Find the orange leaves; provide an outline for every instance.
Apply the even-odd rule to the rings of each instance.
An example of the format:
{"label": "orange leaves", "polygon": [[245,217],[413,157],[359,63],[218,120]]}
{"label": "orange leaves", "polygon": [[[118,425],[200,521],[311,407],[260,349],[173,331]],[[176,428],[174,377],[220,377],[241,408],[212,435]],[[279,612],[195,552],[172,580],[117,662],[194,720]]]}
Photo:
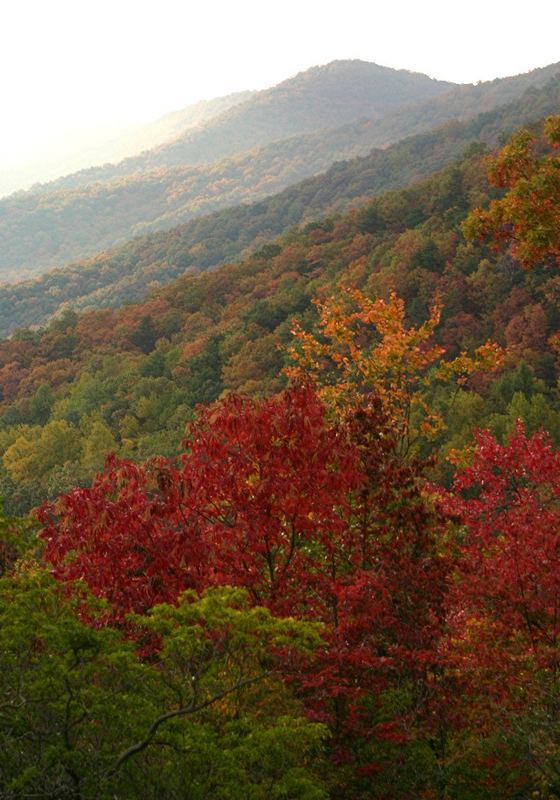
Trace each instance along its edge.
{"label": "orange leaves", "polygon": [[504,364],[505,356],[504,350],[496,343],[489,340],[475,349],[473,357],[464,352],[451,361],[440,363],[435,373],[436,377],[441,380],[453,380],[457,385],[462,386],[466,384],[470,375],[477,371],[490,372],[495,370]]}
{"label": "orange leaves", "polygon": [[[506,245],[510,246],[511,253],[526,269],[547,258],[560,259],[560,158],[555,152],[539,158],[535,154],[537,140],[530,132],[523,130],[515,134],[507,145],[493,158],[488,160],[488,177],[493,185],[508,190],[501,199],[492,201],[487,209],[478,208],[471,212],[463,226],[465,236],[470,239],[489,239],[491,248],[499,252]],[[549,146],[556,147],[560,144],[560,115],[555,115],[547,118],[544,124],[544,134]]]}
{"label": "orange leaves", "polygon": [[339,412],[355,408],[366,393],[377,396],[401,443],[407,447],[418,434],[430,439],[442,428],[443,421],[426,399],[437,382],[453,382],[459,386],[464,385],[469,375],[478,370],[493,370],[501,363],[502,353],[498,346],[490,342],[478,348],[473,357],[463,353],[451,361],[443,361],[444,349],[434,342],[434,333],[440,318],[440,307],[437,302],[431,308],[429,318],[419,326],[407,326],[404,302],[393,292],[388,300],[367,298],[359,289],[341,289],[341,294],[317,305],[320,317],[321,337],[317,338],[296,325],[293,332],[296,340],[289,353],[296,364],[285,371],[292,380],[311,380],[319,386],[319,392],[327,406]]}

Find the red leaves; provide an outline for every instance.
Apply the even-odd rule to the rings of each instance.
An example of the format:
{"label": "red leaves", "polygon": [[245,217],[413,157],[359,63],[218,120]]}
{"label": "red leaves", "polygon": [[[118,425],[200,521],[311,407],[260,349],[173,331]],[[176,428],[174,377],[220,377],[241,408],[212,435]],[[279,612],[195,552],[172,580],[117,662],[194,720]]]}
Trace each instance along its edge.
{"label": "red leaves", "polygon": [[[56,577],[64,581],[85,580],[93,593],[109,600],[117,620],[122,620],[125,614],[132,611],[141,613],[157,603],[174,601],[180,592],[187,588],[200,586],[200,572],[205,560],[204,546],[195,527],[185,523],[184,510],[180,503],[173,507],[166,503],[157,490],[158,463],[139,466],[114,458],[108,459],[105,473],[97,476],[90,488],[74,490],[52,504],[43,504],[38,516],[44,527],[42,536],[46,543],[45,558],[53,564]],[[171,465],[164,464],[168,473],[173,471]]]}
{"label": "red leaves", "polygon": [[448,622],[449,632],[445,645],[444,660],[482,697],[498,699],[503,708],[526,704],[540,679],[541,689],[558,666],[560,626],[560,455],[543,432],[527,438],[520,422],[508,443],[502,446],[487,432],[479,432],[472,465],[457,474],[454,487],[456,494],[447,498],[447,508],[465,527],[465,538],[455,582],[450,593]]}
{"label": "red leaves", "polygon": [[360,406],[339,423],[326,420],[322,403],[310,387],[299,387],[267,400],[253,401],[232,396],[202,413],[190,429],[179,465],[157,458],[142,466],[113,459],[89,489],[77,489],[41,510],[46,557],[62,581],[82,580],[113,607],[113,622],[123,625],[128,611],[142,611],[162,601],[173,602],[185,588],[229,583],[247,588],[255,603],[268,606],[275,614],[311,619],[323,623],[323,646],[311,658],[285,653],[285,674],[312,718],[330,725],[333,760],[356,768],[359,779],[373,779],[378,770],[398,769],[399,752],[457,729],[471,729],[484,738],[496,723],[496,713],[521,715],[527,702],[545,703],[547,676],[555,674],[560,630],[560,458],[543,434],[527,439],[520,426],[506,446],[480,431],[472,464],[457,475],[453,492],[440,499],[446,516],[459,522],[454,541],[426,488],[421,464],[398,457],[394,429],[379,399],[364,397]]}
{"label": "red leaves", "polygon": [[209,579],[214,582],[246,586],[258,602],[265,602],[280,613],[296,613],[316,601],[309,593],[310,578],[322,572],[325,553],[333,549],[346,526],[349,490],[359,482],[357,455],[344,430],[325,424],[323,405],[310,388],[291,389],[278,397],[258,403],[231,396],[213,410],[204,413],[193,427],[185,444],[188,454],[183,457],[180,479],[189,492],[193,509],[211,552]]}
{"label": "red leaves", "polygon": [[[64,580],[85,579],[93,592],[108,599],[118,618],[132,610],[141,612],[159,602],[171,602],[186,588],[221,583],[246,586],[257,602],[264,602],[282,613],[293,613],[315,602],[308,592],[323,569],[323,561],[345,529],[349,491],[359,480],[357,454],[343,430],[325,424],[322,405],[311,389],[302,388],[259,403],[231,396],[219,405],[202,413],[185,443],[187,451],[178,468],[165,459],[154,459],[143,466],[113,459],[89,489],[76,489],[53,504],[45,504],[40,511],[47,560],[54,564],[56,576]],[[311,580],[302,583],[301,574],[309,575]]]}
{"label": "red leaves", "polygon": [[[90,489],[77,489],[41,510],[47,557],[61,581],[83,579],[96,595],[106,598],[114,610],[114,619],[121,624],[128,611],[142,611],[161,601],[173,602],[184,588],[223,584],[246,587],[256,603],[266,605],[277,614],[310,618],[324,623],[324,647],[311,663],[287,659],[286,667],[312,717],[330,722],[336,732],[337,753],[358,736],[377,737],[363,699],[376,697],[395,679],[418,682],[435,659],[442,618],[443,589],[448,568],[436,545],[441,523],[424,494],[420,466],[397,457],[394,432],[380,401],[364,398],[360,408],[340,423],[326,421],[322,402],[310,387],[299,387],[267,400],[253,401],[233,396],[202,412],[189,431],[179,466],[159,458],[140,466],[112,459]],[[387,737],[390,726],[379,730],[379,738]]]}

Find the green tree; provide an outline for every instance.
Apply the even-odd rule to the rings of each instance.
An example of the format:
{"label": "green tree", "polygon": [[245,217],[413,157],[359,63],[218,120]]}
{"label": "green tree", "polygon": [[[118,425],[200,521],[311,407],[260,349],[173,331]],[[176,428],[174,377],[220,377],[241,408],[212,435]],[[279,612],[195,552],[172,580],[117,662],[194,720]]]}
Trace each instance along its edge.
{"label": "green tree", "polygon": [[106,456],[117,449],[117,443],[115,438],[109,427],[101,420],[98,419],[93,422],[87,435],[82,442],[82,453],[81,462],[82,466],[88,470],[94,471],[100,469],[103,465]]}
{"label": "green tree", "polygon": [[[316,630],[309,624],[276,619],[264,609],[250,609],[242,592],[226,589],[210,591],[201,598],[187,595],[177,607],[158,606],[149,619],[136,618],[133,626],[149,658],[139,659],[134,644],[103,624],[103,609],[79,591],[66,595],[41,568],[32,567],[0,580],[0,783],[2,799],[19,800],[31,797],[91,800],[154,798],[203,800],[209,797],[263,800],[274,797],[290,800],[323,800],[327,797],[312,767],[321,757],[325,728],[305,721],[277,674],[274,650],[279,646],[307,652],[318,642]],[[80,616],[96,624],[85,625]]]}

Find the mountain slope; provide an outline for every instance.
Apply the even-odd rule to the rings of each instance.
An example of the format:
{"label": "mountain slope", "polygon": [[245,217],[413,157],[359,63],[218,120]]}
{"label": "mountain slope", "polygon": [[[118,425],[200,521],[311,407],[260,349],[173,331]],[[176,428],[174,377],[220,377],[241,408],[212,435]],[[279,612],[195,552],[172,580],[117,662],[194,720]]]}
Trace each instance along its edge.
{"label": "mountain slope", "polygon": [[144,232],[165,229],[218,209],[233,206],[279,192],[287,186],[324,171],[335,161],[369,153],[376,136],[376,125],[370,120],[362,120],[343,127],[292,138],[209,165],[153,170],[94,184],[90,187],[64,190],[42,195],[15,195],[0,204],[0,272],[4,280],[15,281],[38,273],[48,267],[116,245]]}
{"label": "mountain slope", "polygon": [[560,72],[560,62],[519,75],[473,84],[459,85],[432,80],[421,74],[399,71],[360,61],[337,61],[322,67],[315,67],[266,91],[255,93],[250,99],[171,142],[120,163],[68,175],[35,190],[45,192],[88,185],[157,168],[206,163],[303,133],[341,126],[354,120],[369,118],[376,121],[376,132],[372,133],[371,146],[383,147],[406,136],[426,131],[452,119],[463,119],[512,101],[530,87],[541,87]]}
{"label": "mountain slope", "polygon": [[360,118],[378,118],[394,109],[408,106],[447,92],[456,85],[404,70],[397,70],[358,60],[332,62],[324,66],[314,67],[267,90],[255,93],[250,99],[171,142],[115,165],[62,178],[46,189],[85,185],[97,180],[106,180],[153,168],[208,163],[294,136],[346,124]]}
{"label": "mountain slope", "polygon": [[109,253],[102,253],[87,261],[48,273],[33,281],[0,287],[0,332],[5,335],[18,326],[39,324],[68,304],[78,309],[108,306],[117,307],[123,303],[140,300],[150,288],[166,283],[189,268],[204,270],[226,261],[235,259],[291,226],[317,217],[329,211],[342,209],[362,198],[400,187],[426,176],[461,155],[470,144],[480,141],[494,146],[500,137],[517,127],[557,111],[560,106],[560,77],[538,90],[529,90],[518,100],[502,108],[477,116],[465,123],[450,123],[437,131],[409,138],[384,150],[375,150],[369,156],[333,166],[326,174],[313,178],[257,203],[239,206],[199,218],[170,231],[142,236]]}
{"label": "mountain slope", "polygon": [[249,99],[253,92],[245,91],[196,103],[185,108],[168,114],[152,122],[133,127],[126,132],[94,147],[88,147],[74,153],[69,153],[62,159],[41,162],[2,170],[0,174],[0,197],[19,190],[42,191],[44,184],[37,181],[50,181],[79,170],[82,174],[87,175],[88,171],[136,155],[147,149],[156,147],[179,136],[188,129],[207,123],[210,119],[223,113],[232,107]]}

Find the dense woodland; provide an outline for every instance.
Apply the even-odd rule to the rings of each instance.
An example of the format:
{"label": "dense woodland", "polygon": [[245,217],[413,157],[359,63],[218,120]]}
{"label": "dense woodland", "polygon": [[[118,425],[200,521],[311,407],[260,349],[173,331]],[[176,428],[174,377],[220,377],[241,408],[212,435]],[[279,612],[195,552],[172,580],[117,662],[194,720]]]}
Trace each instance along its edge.
{"label": "dense woodland", "polygon": [[[89,260],[47,273],[36,280],[0,287],[0,334],[6,335],[19,326],[44,323],[48,317],[69,307],[79,311],[94,307],[117,307],[127,302],[140,301],[145,297],[147,287],[154,289],[189,270],[204,270],[247,254],[294,225],[319,219],[329,213],[340,212],[358,201],[419,180],[461,156],[470,147],[482,143],[495,146],[504,133],[555,111],[560,103],[560,78],[555,78],[540,89],[530,89],[519,99],[494,111],[482,113],[463,123],[452,123],[432,132],[408,138],[384,150],[374,150],[366,157],[338,163],[325,173],[288,188],[281,193],[251,204],[238,206],[200,218],[166,232],[139,237],[115,250],[100,254]],[[115,224],[113,217],[106,215],[111,225]]]}
{"label": "dense woodland", "polygon": [[[555,410],[557,369],[555,353],[547,341],[558,325],[557,277],[543,264],[529,272],[511,267],[509,254],[496,256],[484,245],[465,241],[461,225],[470,208],[490,198],[483,155],[476,153],[408,189],[390,193],[344,214],[308,224],[264,245],[247,259],[202,274],[182,277],[140,304],[83,313],[66,312],[41,331],[21,329],[0,344],[0,476],[11,511],[24,511],[47,494],[53,497],[79,479],[86,482],[103,461],[104,453],[115,449],[125,457],[176,453],[185,421],[199,403],[213,402],[226,390],[258,395],[273,392],[285,384],[281,369],[288,364],[286,350],[296,318],[305,326],[314,326],[318,317],[313,303],[346,284],[387,300],[392,290],[405,302],[407,318],[414,325],[422,324],[436,295],[442,304],[441,321],[434,334],[450,355],[481,345],[489,338],[508,348],[510,368],[493,383],[465,387],[458,396],[443,389],[435,401],[455,417],[459,405],[466,405],[454,425],[449,447],[469,437],[472,428],[492,421],[492,430],[504,432],[515,421],[519,403],[529,404],[522,416],[527,423],[535,403],[537,420],[548,407],[548,424],[553,435],[560,433]],[[496,401],[500,385],[504,392],[503,404]]]}
{"label": "dense woodland", "polygon": [[[366,201],[367,184],[346,194],[368,159],[353,163],[338,195],[326,192],[329,214],[289,229],[243,258],[206,272],[183,275],[141,301],[118,309],[66,310],[41,329],[21,328],[0,344],[0,493],[6,501],[0,524],[0,798],[252,800],[516,800],[560,798],[559,620],[560,430],[560,114],[516,133],[489,157],[481,144],[472,147],[435,174]],[[439,133],[404,143],[409,152],[449,141]],[[181,228],[161,245],[186,253]],[[516,117],[511,111],[485,119],[491,129]],[[532,94],[546,108],[558,87]],[[354,206],[340,212],[337,202],[352,197]]]}

